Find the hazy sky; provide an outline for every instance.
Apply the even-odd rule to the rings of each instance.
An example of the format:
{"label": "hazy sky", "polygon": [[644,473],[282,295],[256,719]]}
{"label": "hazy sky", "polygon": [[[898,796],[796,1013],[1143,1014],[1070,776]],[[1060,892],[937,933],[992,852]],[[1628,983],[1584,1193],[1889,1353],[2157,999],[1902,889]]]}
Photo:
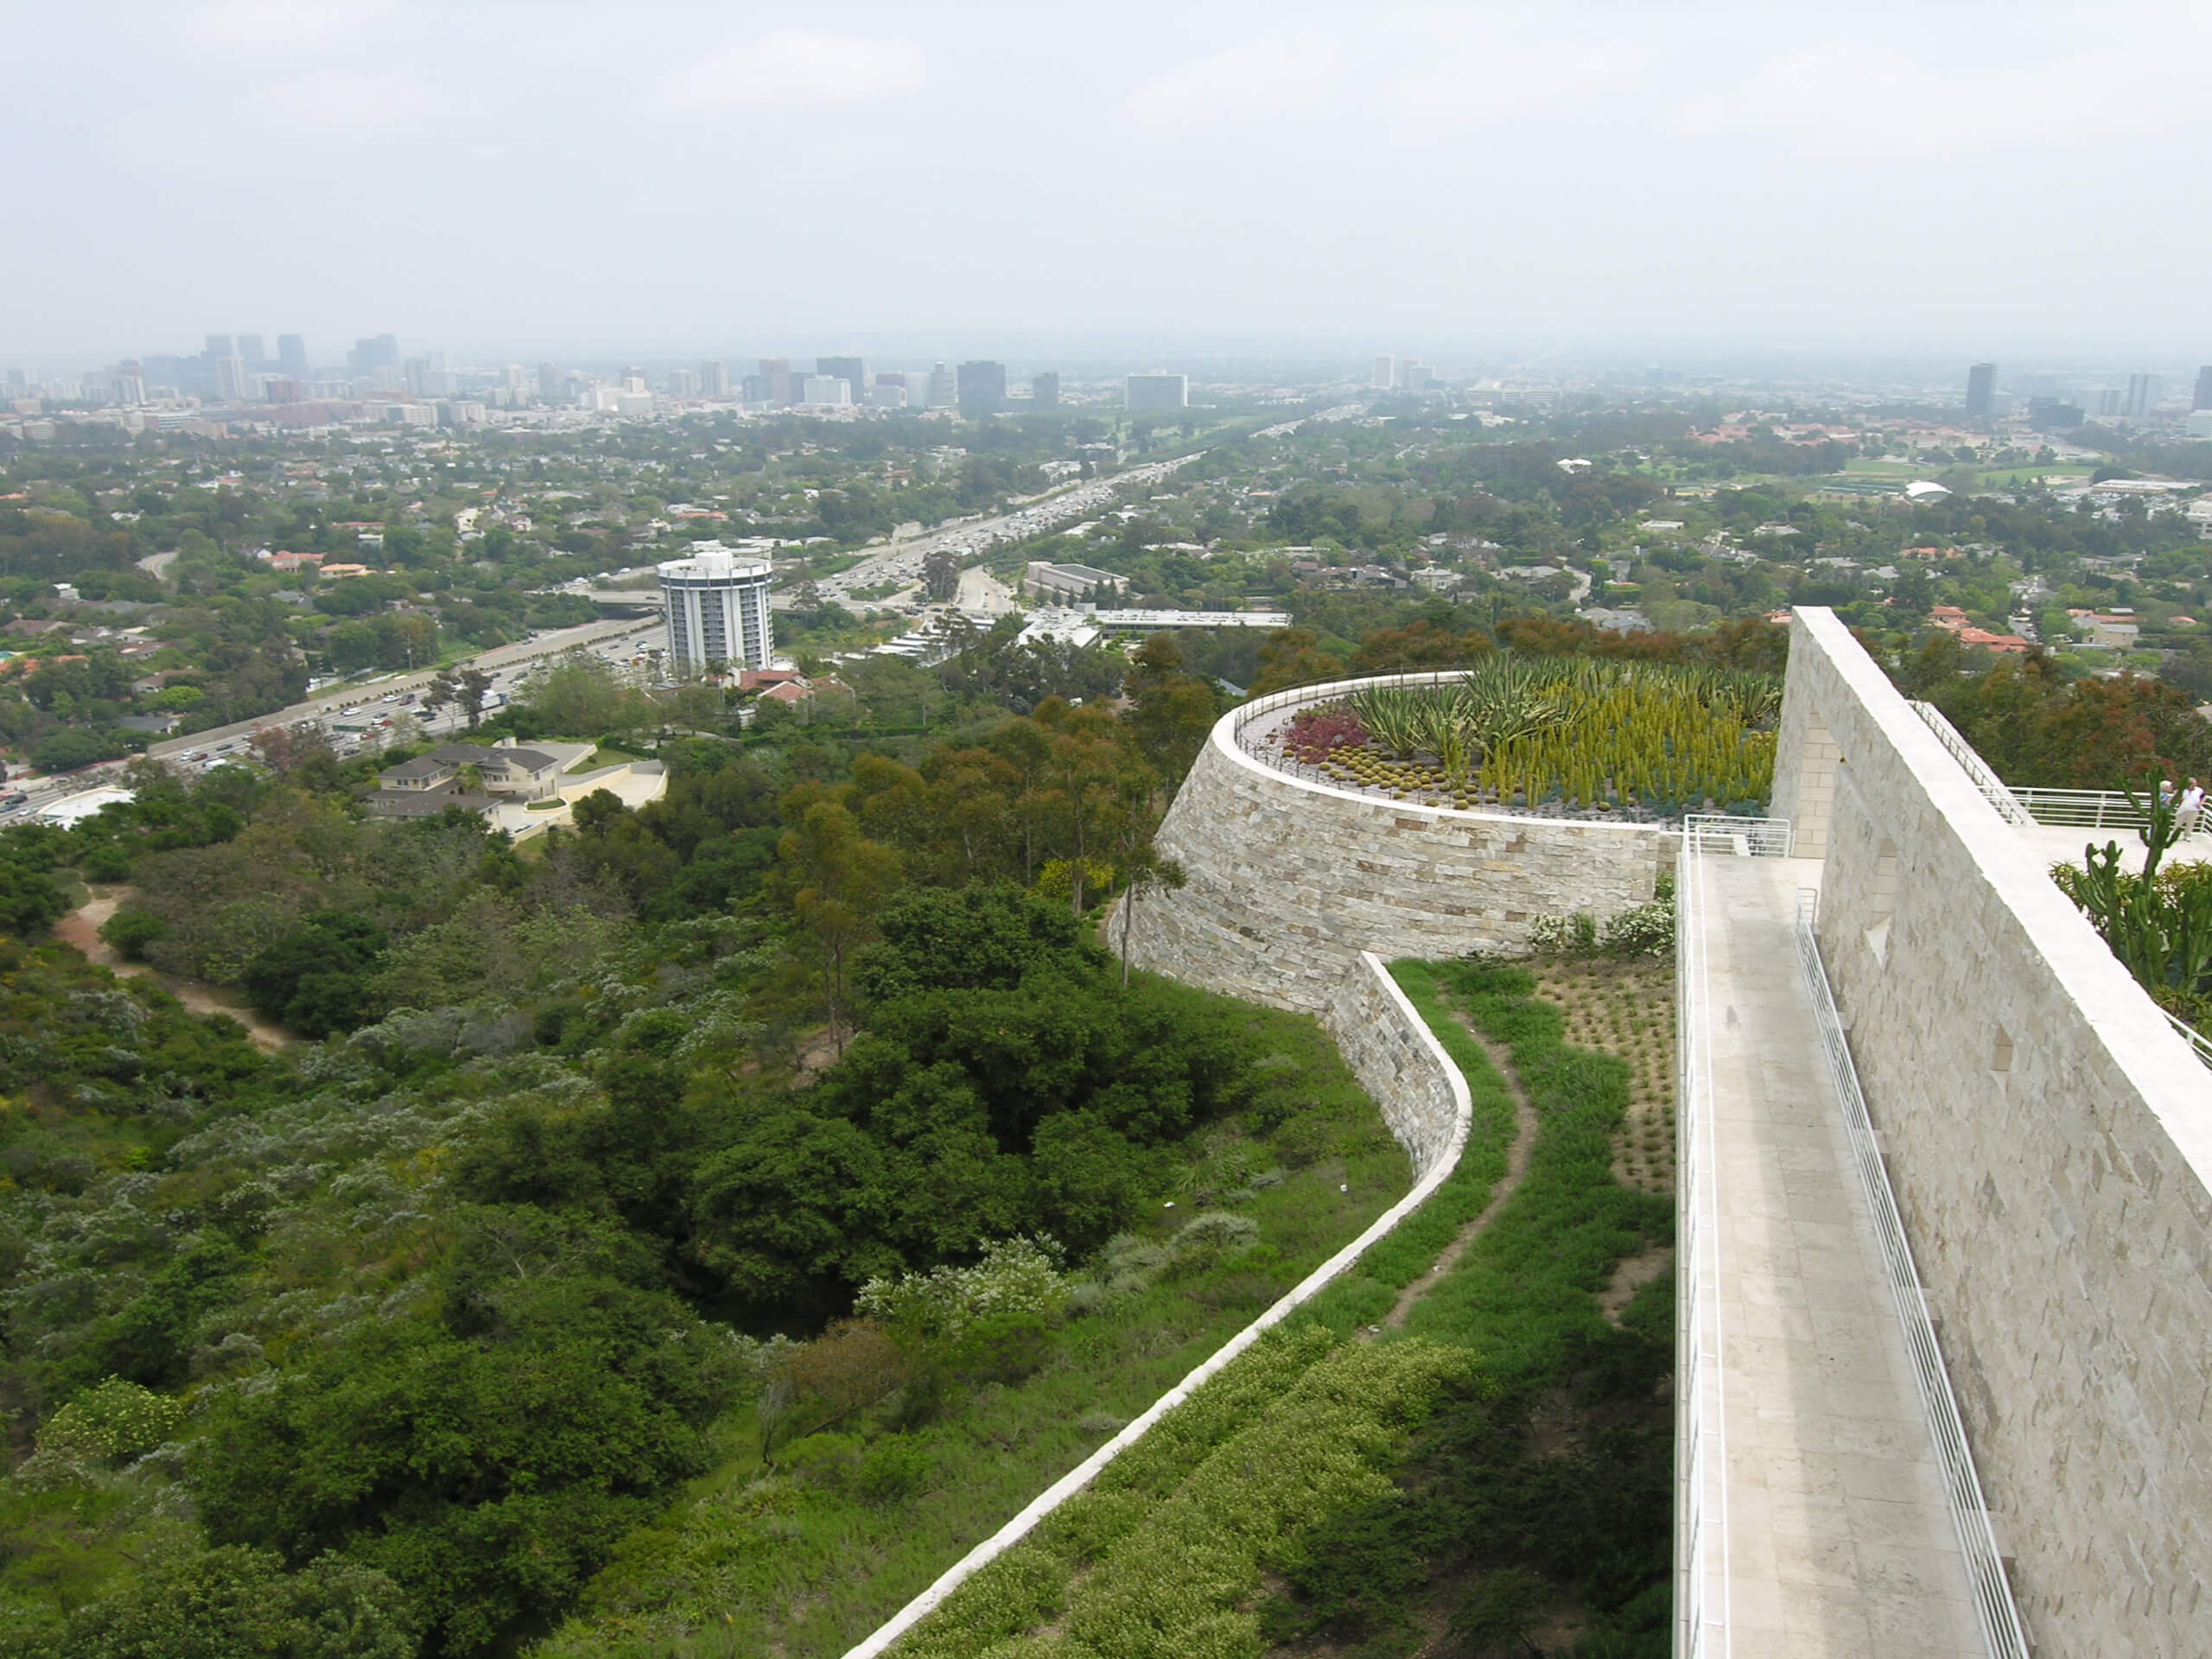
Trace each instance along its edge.
{"label": "hazy sky", "polygon": [[2164,347],[2192,361],[2212,346],[2212,6],[1755,4],[1395,8],[1376,4],[586,5],[283,0],[149,5],[2,3],[10,156],[0,273],[0,358],[13,365],[193,349],[209,330],[303,332],[319,365],[375,331],[474,357],[833,349],[842,341],[1144,337],[1429,353],[1516,343],[1728,341],[1951,349]]}

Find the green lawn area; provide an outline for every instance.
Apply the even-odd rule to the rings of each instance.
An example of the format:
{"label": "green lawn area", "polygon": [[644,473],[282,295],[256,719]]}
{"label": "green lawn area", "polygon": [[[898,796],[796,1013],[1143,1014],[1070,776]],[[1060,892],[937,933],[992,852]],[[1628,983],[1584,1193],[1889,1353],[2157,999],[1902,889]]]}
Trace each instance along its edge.
{"label": "green lawn area", "polygon": [[569,767],[566,775],[577,775],[646,757],[620,747],[601,745]]}

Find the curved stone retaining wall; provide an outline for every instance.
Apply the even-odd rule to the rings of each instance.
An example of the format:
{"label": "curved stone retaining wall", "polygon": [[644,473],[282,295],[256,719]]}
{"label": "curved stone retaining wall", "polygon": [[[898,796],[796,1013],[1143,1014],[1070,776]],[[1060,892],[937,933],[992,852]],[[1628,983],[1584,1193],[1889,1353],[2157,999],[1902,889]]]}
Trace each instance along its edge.
{"label": "curved stone retaining wall", "polygon": [[[1323,1014],[1358,951],[1436,959],[1478,950],[1517,953],[1528,948],[1529,925],[1537,916],[1587,912],[1602,918],[1652,900],[1657,875],[1671,859],[1672,832],[1657,826],[1442,809],[1389,800],[1293,775],[1243,750],[1239,739],[1247,729],[1300,704],[1336,698],[1363,685],[1437,683],[1451,674],[1398,676],[1299,689],[1238,707],[1218,721],[1161,825],[1157,844],[1185,869],[1185,887],[1140,899],[1131,924],[1130,959],[1136,964],[1217,992]],[[1119,921],[1102,933],[1119,949]]]}
{"label": "curved stone retaining wall", "polygon": [[1385,1121],[1412,1160],[1417,1179],[1409,1192],[1361,1234],[1306,1278],[1113,1438],[939,1577],[934,1583],[846,1655],[845,1659],[874,1659],[938,1606],[965,1580],[1026,1536],[1046,1516],[1090,1484],[1103,1468],[1284,1319],[1349,1269],[1375,1242],[1386,1236],[1428,1198],[1456,1166],[1470,1129],[1471,1103],[1465,1080],[1376,955],[1355,956],[1331,1004],[1338,1025],[1360,1033],[1356,1040],[1339,1036],[1352,1071],[1382,1108]]}

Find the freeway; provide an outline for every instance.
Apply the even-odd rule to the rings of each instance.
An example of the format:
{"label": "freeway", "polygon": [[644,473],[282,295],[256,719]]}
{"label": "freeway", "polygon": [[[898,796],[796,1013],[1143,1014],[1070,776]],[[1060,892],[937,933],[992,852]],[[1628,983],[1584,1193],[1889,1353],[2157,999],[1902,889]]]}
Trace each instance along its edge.
{"label": "freeway", "polygon": [[[165,760],[249,735],[257,728],[324,719],[344,709],[428,686],[438,671],[424,670],[328,689],[307,701],[257,718],[149,746],[148,755]],[[521,669],[537,661],[642,632],[636,619],[622,619],[545,632],[528,640],[492,649],[452,666],[452,672],[472,665],[505,681],[515,677],[505,671]]]}
{"label": "freeway", "polygon": [[[308,700],[256,718],[151,744],[145,752],[149,758],[168,760],[245,753],[245,742],[256,729],[311,721],[320,724],[345,709],[355,709],[381,715],[404,707],[395,700],[405,692],[418,692],[435,677],[436,670],[398,673],[324,690]],[[658,643],[663,636],[662,624],[632,619],[600,622],[544,632],[533,639],[489,650],[452,667],[453,672],[472,665],[493,675],[496,690],[508,691],[533,663],[574,650],[603,648],[612,642]],[[0,823],[20,822],[62,798],[113,782],[122,763],[112,762],[63,775],[15,784],[28,798],[16,809],[0,810]],[[432,734],[458,728],[461,716],[450,712],[437,721],[425,719],[419,708],[408,708]]]}
{"label": "freeway", "polygon": [[843,601],[855,590],[894,581],[914,586],[921,582],[926,560],[940,549],[957,554],[963,568],[979,563],[984,552],[994,546],[1035,536],[1110,507],[1119,491],[1159,481],[1205,452],[1135,467],[1109,479],[1090,480],[1038,497],[996,517],[955,524],[876,550],[849,568],[815,584],[824,598]]}

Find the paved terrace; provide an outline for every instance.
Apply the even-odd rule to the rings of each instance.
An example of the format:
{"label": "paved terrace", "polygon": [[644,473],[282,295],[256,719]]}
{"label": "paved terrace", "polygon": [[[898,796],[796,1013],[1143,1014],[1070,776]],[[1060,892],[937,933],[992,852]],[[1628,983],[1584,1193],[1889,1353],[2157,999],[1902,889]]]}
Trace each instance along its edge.
{"label": "paved terrace", "polygon": [[1685,926],[1694,926],[1686,1011],[1707,1038],[1711,1084],[1704,1157],[1713,1173],[1707,1243],[1700,1247],[1704,1365],[1716,1367],[1719,1386],[1694,1390],[1704,1451],[1696,1483],[1704,1520],[1688,1593],[1700,1608],[1694,1652],[1738,1659],[1986,1655],[1955,1525],[1866,1196],[1799,964],[1793,930],[1798,890],[1818,887],[1819,861],[1704,855],[1691,861]]}

